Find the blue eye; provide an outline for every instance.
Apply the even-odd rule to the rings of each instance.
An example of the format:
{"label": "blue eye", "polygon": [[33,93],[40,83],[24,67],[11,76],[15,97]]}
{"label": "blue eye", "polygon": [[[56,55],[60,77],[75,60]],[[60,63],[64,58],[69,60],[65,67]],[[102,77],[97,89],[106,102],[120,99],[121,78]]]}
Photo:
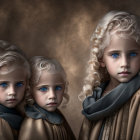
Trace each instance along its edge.
{"label": "blue eye", "polygon": [[44,92],[48,91],[48,88],[46,87],[41,87],[39,90],[42,92]]}
{"label": "blue eye", "polygon": [[132,52],[129,54],[131,57],[135,57],[137,54],[138,53]]}
{"label": "blue eye", "polygon": [[114,58],[118,58],[119,56],[119,54],[118,53],[114,53],[110,55]]}
{"label": "blue eye", "polygon": [[61,86],[57,86],[56,85],[55,90],[59,91],[57,90],[62,90],[62,87]]}
{"label": "blue eye", "polygon": [[0,86],[4,88],[5,88],[9,85],[6,83],[1,83]]}
{"label": "blue eye", "polygon": [[18,84],[17,82],[15,86],[18,87],[22,87],[23,85],[23,83],[22,82],[18,82]]}

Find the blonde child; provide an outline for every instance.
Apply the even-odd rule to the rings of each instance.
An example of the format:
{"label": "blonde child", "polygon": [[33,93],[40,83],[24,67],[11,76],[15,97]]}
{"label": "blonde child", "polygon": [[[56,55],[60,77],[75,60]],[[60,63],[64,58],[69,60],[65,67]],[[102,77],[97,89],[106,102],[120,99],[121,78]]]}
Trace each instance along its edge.
{"label": "blonde child", "polygon": [[140,126],[140,77],[139,73],[140,69],[140,22],[139,17],[133,14],[127,12],[119,11],[111,11],[104,16],[100,21],[95,30],[92,37],[93,44],[91,50],[91,54],[89,62],[88,70],[88,74],[85,80],[85,84],[83,87],[83,92],[79,97],[81,98],[86,97],[83,103],[83,110],[82,112],[85,117],[80,131],[79,140],[139,140],[140,138],[140,132],[139,134]]}
{"label": "blonde child", "polygon": [[0,40],[0,140],[14,140],[18,139],[18,134],[21,123],[23,119],[22,115],[17,111],[17,108],[21,105],[19,104],[23,101],[25,93],[28,87],[28,80],[30,76],[30,69],[29,64],[24,54],[19,48],[4,41]]}
{"label": "blonde child", "polygon": [[34,103],[33,103],[31,98],[28,102],[30,104],[26,107],[26,111],[27,117],[24,121],[21,127],[19,138],[19,140],[75,140],[75,138],[67,122],[64,117],[57,108],[61,103],[64,96],[68,101],[67,86],[66,74],[62,66],[56,60],[52,59],[48,59],[42,56],[36,56],[31,59],[31,73],[32,73],[30,82],[31,90],[31,94],[33,98]]}

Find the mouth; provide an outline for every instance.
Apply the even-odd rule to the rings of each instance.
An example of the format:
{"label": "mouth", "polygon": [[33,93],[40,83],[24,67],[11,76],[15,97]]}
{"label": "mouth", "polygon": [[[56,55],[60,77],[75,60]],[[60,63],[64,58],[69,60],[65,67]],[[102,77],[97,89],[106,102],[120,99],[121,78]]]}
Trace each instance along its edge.
{"label": "mouth", "polygon": [[10,103],[16,102],[16,101],[15,97],[14,99],[11,99],[5,100]]}
{"label": "mouth", "polygon": [[131,73],[128,71],[123,71],[117,74],[119,74],[119,75],[123,76],[127,76]]}
{"label": "mouth", "polygon": [[47,106],[56,106],[58,104],[55,102],[50,102],[52,103],[48,103]]}

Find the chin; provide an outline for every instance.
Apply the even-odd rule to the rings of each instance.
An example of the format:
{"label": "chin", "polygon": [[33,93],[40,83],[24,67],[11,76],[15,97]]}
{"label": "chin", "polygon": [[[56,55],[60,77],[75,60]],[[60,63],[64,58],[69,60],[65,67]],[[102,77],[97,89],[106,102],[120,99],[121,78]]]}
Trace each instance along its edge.
{"label": "chin", "polygon": [[132,78],[128,79],[124,79],[118,80],[122,83],[126,83],[130,81],[131,79]]}
{"label": "chin", "polygon": [[15,108],[17,106],[12,105],[14,106],[11,105],[9,106],[5,106],[8,108]]}
{"label": "chin", "polygon": [[48,109],[44,109],[50,112],[53,112],[57,109],[55,108],[46,108]]}

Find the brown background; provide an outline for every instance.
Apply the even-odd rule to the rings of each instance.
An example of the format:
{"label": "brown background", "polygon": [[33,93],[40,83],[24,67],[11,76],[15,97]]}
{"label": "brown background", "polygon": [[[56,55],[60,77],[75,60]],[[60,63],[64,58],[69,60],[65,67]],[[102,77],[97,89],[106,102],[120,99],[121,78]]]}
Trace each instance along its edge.
{"label": "brown background", "polygon": [[83,117],[81,114],[81,103],[77,97],[81,90],[82,86],[82,81],[85,74],[86,61],[88,60],[90,42],[89,40],[95,26],[98,20],[102,16],[107,12],[111,10],[126,10],[140,15],[140,0],[77,0],[0,0],[0,39],[6,40],[19,46],[26,52],[28,56],[41,55],[48,57],[52,57],[56,58],[61,62],[65,69],[68,76],[69,83],[69,92],[71,99],[66,109],[60,108],[63,113],[66,117],[72,128],[77,138],[79,131],[80,127]]}

